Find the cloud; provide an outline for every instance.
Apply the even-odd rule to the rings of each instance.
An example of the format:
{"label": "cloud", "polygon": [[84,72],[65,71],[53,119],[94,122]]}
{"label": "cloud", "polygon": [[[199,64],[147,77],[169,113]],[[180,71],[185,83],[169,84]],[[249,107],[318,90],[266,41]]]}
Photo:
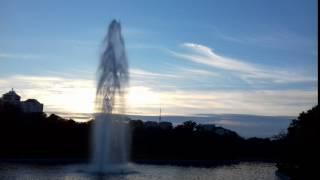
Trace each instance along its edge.
{"label": "cloud", "polygon": [[177,90],[175,91],[162,91],[160,94],[161,103],[167,112],[180,114],[196,114],[200,112],[205,113],[224,113],[247,114],[270,115],[290,115],[295,116],[303,110],[305,110],[317,104],[317,92],[314,90],[306,91],[308,90],[252,90],[214,91],[198,91],[200,90],[192,91],[185,91]]}
{"label": "cloud", "polygon": [[208,79],[213,80],[211,79],[215,78],[221,75],[218,73],[196,68],[190,67],[182,67],[179,66],[175,67],[171,67],[175,70],[169,70],[165,72],[161,72],[148,71],[136,68],[130,70],[130,86],[147,86],[151,88],[158,89],[167,90],[169,89],[174,90],[179,87],[180,88],[191,88],[193,89],[198,88],[202,88],[210,85],[208,83]]}
{"label": "cloud", "polygon": [[221,75],[219,73],[206,70],[194,68],[180,68],[182,67],[178,68],[178,72],[179,70],[181,74],[182,73],[185,78],[187,76],[189,79],[190,75],[192,77],[196,76],[198,78],[199,76],[210,77],[217,77]]}
{"label": "cloud", "polygon": [[242,32],[237,35],[232,35],[228,34],[224,31],[219,30],[217,27],[214,27],[215,35],[222,39],[233,43],[237,43],[247,45],[251,45],[282,50],[284,50],[296,53],[297,52],[301,52],[309,54],[308,51],[316,46],[317,43],[316,38],[312,38],[304,36],[305,35],[298,34],[287,29],[282,27],[273,27],[272,29],[268,29],[267,31],[263,30],[262,32]]}
{"label": "cloud", "polygon": [[173,80],[173,79],[177,80],[181,80],[186,79],[190,80],[190,78],[195,77],[199,78],[199,76],[206,77],[216,77],[220,75],[218,73],[205,70],[202,69],[192,68],[177,67],[174,73],[175,74],[166,72],[162,73],[158,73],[135,68],[130,70],[130,76],[134,79],[140,79],[144,80],[148,79],[152,79],[159,83],[162,80],[169,80],[167,79]]}
{"label": "cloud", "polygon": [[[160,106],[162,107],[164,115],[184,115],[228,113],[237,114],[276,115],[284,115],[297,116],[301,111],[306,110],[317,104],[317,99],[318,95],[316,90],[184,90],[174,86],[170,88],[159,88],[159,84],[156,80],[152,80],[153,84],[146,83],[143,79],[136,78],[140,83],[132,82],[125,99],[127,102],[127,114],[153,115],[158,114]],[[95,96],[95,79],[86,79],[73,76],[41,76],[19,75],[15,75],[0,79],[0,93],[3,94],[13,88],[21,95],[23,99],[34,98],[45,104],[45,111],[50,112],[89,113],[93,112]],[[133,71],[146,75],[160,76],[160,74],[143,71]]]}
{"label": "cloud", "polygon": [[216,68],[230,71],[234,73],[238,73],[239,77],[248,82],[261,82],[284,83],[314,82],[318,80],[314,77],[312,77],[294,73],[290,73],[285,70],[275,70],[269,67],[263,67],[250,63],[240,60],[220,55],[216,53],[211,49],[203,45],[191,43],[185,43],[181,45],[190,51],[187,53],[180,53],[171,51],[174,56],[191,61],[192,62],[205,65]]}
{"label": "cloud", "polygon": [[151,78],[179,78],[180,76],[172,74],[166,73],[157,73],[149,71],[147,71],[140,69],[130,69],[130,75],[134,77],[138,77]]}
{"label": "cloud", "polygon": [[229,126],[242,127],[256,127],[257,125],[256,123],[250,122],[251,123],[247,122],[243,122],[232,120],[228,120],[225,119],[221,120],[213,121],[214,124],[225,126]]}
{"label": "cloud", "polygon": [[92,112],[93,110],[95,90],[94,85],[94,81],[90,80],[82,79],[69,78],[54,76],[35,76],[19,75],[15,75],[4,79],[0,80],[0,92],[4,93],[13,88],[21,95],[23,99],[34,98],[45,104],[45,111],[51,111],[83,112]]}
{"label": "cloud", "polygon": [[134,86],[130,88],[128,108],[129,114],[135,114],[154,115],[158,113],[160,106],[162,107],[164,114],[171,115],[183,115],[206,114],[220,114],[222,113],[268,115],[284,115],[297,116],[301,111],[306,110],[317,104],[317,90],[222,90],[181,90],[179,89],[163,90],[146,86]]}
{"label": "cloud", "polygon": [[31,54],[24,54],[8,53],[1,53],[0,51],[0,60],[3,59],[39,59],[40,57],[39,55]]}

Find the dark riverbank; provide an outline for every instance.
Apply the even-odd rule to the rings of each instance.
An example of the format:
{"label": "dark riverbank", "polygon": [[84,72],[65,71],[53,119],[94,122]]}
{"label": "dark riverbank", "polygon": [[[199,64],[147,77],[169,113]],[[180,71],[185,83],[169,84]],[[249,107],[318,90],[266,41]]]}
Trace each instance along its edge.
{"label": "dark riverbank", "polygon": [[[185,122],[175,127],[169,122],[163,122],[159,124],[155,122],[144,122],[140,120],[129,120],[132,137],[130,154],[133,161],[140,160],[161,160],[165,161],[178,160],[201,160],[216,161],[240,159],[266,159],[277,160],[280,156],[279,146],[282,146],[278,142],[267,138],[254,138],[244,139],[233,131],[213,125],[203,125],[190,121]],[[85,123],[78,123],[72,120],[67,120],[55,115],[47,116],[41,113],[28,114],[20,113],[1,113],[0,140],[0,158],[53,158],[64,159],[73,158],[88,159],[90,152],[90,138],[92,121]]]}
{"label": "dark riverbank", "polygon": [[[286,134],[280,134],[272,139],[268,138],[244,138],[240,136],[235,132],[215,125],[204,125],[189,121],[174,127],[168,122],[156,123],[158,122],[144,122],[141,120],[128,120],[131,132],[131,147],[130,152],[132,161],[137,163],[150,164],[167,164],[185,166],[211,166],[237,163],[252,160],[260,162],[276,162],[280,173],[284,173],[293,177],[305,177],[306,173],[311,174],[314,168],[310,165],[315,163],[316,151],[319,138],[318,106],[311,110],[302,114],[295,120],[290,125]],[[49,116],[43,113],[23,113],[18,111],[2,112],[0,114],[0,159],[3,161],[9,161],[27,163],[71,163],[88,162],[90,155],[90,140],[92,121],[81,123],[76,122],[71,119],[67,120],[53,114]]]}
{"label": "dark riverbank", "polygon": [[[241,159],[237,160],[142,160],[130,161],[130,163],[138,164],[143,165],[164,165],[187,167],[192,167],[209,168],[223,166],[228,166],[237,165],[241,163],[271,163],[276,164],[276,162],[269,160],[256,160],[244,159]],[[87,159],[71,158],[67,159],[67,158],[62,159],[56,158],[52,158],[30,159],[26,158],[14,159],[10,159],[6,158],[8,159],[0,159],[0,164],[16,164],[33,165],[52,166],[63,165],[82,164],[86,164],[90,165],[90,161]]]}
{"label": "dark riverbank", "polygon": [[[237,160],[141,160],[129,161],[136,164],[162,165],[185,166],[190,167],[188,166],[197,167],[212,167],[229,165],[233,165],[241,163],[276,163],[275,161],[269,160],[258,160],[241,159]],[[1,158],[0,163],[22,164],[45,165],[53,165],[74,164],[90,164],[90,160],[86,159],[76,158]]]}

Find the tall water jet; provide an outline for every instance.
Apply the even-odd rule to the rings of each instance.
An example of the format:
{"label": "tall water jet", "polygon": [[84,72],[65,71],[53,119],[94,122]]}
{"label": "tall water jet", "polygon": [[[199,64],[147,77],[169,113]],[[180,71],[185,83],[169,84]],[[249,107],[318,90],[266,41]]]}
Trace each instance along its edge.
{"label": "tall water jet", "polygon": [[128,123],[119,115],[115,116],[114,113],[123,114],[125,109],[124,97],[129,78],[128,69],[128,63],[125,50],[125,46],[121,31],[121,24],[114,19],[109,26],[108,32],[103,43],[104,49],[100,59],[100,63],[97,72],[97,84],[95,108],[95,119],[93,128],[92,163],[93,171],[100,173],[105,173],[118,171],[122,171],[128,161],[129,155],[129,140]]}

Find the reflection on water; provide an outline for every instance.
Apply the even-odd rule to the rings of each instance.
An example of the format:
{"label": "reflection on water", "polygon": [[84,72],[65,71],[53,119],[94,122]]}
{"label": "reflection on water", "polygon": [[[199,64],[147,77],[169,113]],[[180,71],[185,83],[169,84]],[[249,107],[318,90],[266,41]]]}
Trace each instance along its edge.
{"label": "reflection on water", "polygon": [[281,179],[275,175],[276,168],[274,163],[242,163],[234,165],[209,168],[188,167],[168,166],[130,164],[133,173],[125,174],[118,174],[99,176],[95,174],[91,174],[86,171],[87,166],[86,164],[50,166],[38,165],[14,164],[2,163],[0,166],[0,179],[7,179],[11,180],[28,179],[55,180],[59,179],[70,180],[94,180],[98,179],[117,180],[161,180],[178,179],[185,180],[204,179],[227,180],[257,180],[255,179],[264,180],[279,180]]}

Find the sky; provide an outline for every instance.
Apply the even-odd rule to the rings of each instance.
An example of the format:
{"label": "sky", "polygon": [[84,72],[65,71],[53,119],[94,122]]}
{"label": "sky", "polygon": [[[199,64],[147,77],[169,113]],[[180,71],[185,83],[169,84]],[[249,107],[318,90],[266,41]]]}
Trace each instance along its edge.
{"label": "sky", "polygon": [[96,73],[100,55],[103,49],[102,42],[106,34],[109,23],[114,19],[121,22],[130,68],[130,82],[129,91],[126,97],[128,114],[143,115],[158,115],[160,106],[164,115],[242,114],[277,116],[296,116],[301,112],[309,109],[318,103],[318,57],[317,0],[301,0],[221,1],[207,0],[193,1],[189,0],[135,1],[66,1],[58,0],[54,1],[32,0],[26,1],[0,0],[0,93],[3,94],[12,88],[25,99],[35,98],[44,104],[45,112],[92,113],[94,108]]}

